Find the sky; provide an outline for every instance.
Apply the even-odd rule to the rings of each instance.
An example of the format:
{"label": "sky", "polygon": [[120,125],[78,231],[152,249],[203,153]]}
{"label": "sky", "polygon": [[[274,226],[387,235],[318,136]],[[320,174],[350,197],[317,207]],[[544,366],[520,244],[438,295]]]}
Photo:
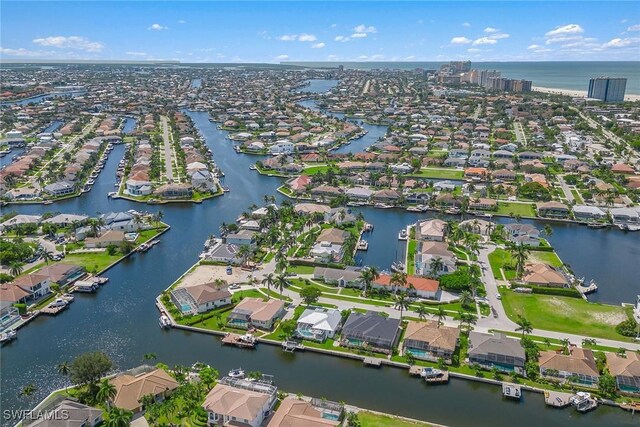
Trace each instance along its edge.
{"label": "sky", "polygon": [[327,2],[313,1],[287,2],[85,1],[73,2],[51,1],[2,1],[0,23],[0,59],[173,60],[190,63],[199,62],[362,61],[438,61],[468,59],[475,61],[537,61],[588,60],[603,61],[640,60],[640,8],[635,1],[540,2],[536,1],[450,2]]}

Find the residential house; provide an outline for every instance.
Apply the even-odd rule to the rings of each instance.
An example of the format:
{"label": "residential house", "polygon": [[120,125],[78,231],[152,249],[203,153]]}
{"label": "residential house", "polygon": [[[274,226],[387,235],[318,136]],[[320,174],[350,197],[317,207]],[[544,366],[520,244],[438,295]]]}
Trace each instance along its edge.
{"label": "residential house", "polygon": [[193,185],[184,183],[182,184],[165,184],[158,187],[153,193],[155,195],[160,197],[164,199],[190,199],[193,194]]}
{"label": "residential house", "polygon": [[551,287],[569,287],[570,283],[565,273],[561,269],[542,263],[535,264],[527,264],[525,267],[525,273],[522,279],[523,282],[528,285],[533,285]]}
{"label": "residential house", "polygon": [[580,385],[591,386],[597,384],[599,377],[599,373],[593,353],[591,349],[586,349],[573,346],[569,346],[569,354],[553,351],[541,351],[538,361],[541,375],[547,377],[563,379]]}
{"label": "residential house", "polygon": [[228,244],[232,244],[238,246],[246,245],[251,247],[255,247],[256,243],[256,233],[255,231],[243,229],[238,231],[237,233],[230,233],[225,236],[225,242]]}
{"label": "residential house", "polygon": [[420,221],[416,223],[415,232],[415,237],[417,240],[430,241],[436,241],[443,242],[446,231],[447,224],[445,221],[438,219],[428,220]]}
{"label": "residential house", "polygon": [[313,277],[316,280],[321,280],[328,284],[334,284],[340,287],[362,287],[362,282],[360,276],[360,271],[352,268],[342,269],[319,267],[315,267]]}
{"label": "residential house", "polygon": [[151,194],[153,190],[151,183],[148,179],[128,179],[125,183],[125,193],[134,196],[145,196]]}
{"label": "residential house", "polygon": [[[411,295],[419,296],[419,297],[431,299],[438,299],[439,291],[439,281],[428,278],[420,277],[413,275],[407,275],[407,292]],[[396,290],[399,285],[391,282],[392,276],[385,274],[381,274],[372,282],[371,287],[378,289]]]}
{"label": "residential house", "polygon": [[422,322],[408,321],[407,327],[405,331],[404,339],[402,347],[404,354],[410,354],[417,359],[432,361],[438,361],[441,357],[447,363],[451,363],[453,355],[458,345],[460,333],[459,328],[445,326],[433,321]]}
{"label": "residential house", "polygon": [[342,330],[341,345],[349,347],[362,347],[371,350],[389,354],[393,351],[400,333],[400,320],[386,317],[379,313],[373,312],[362,313],[356,312],[351,312]]}
{"label": "residential house", "polygon": [[171,291],[171,299],[179,310],[184,314],[191,314],[202,313],[223,306],[232,304],[232,295],[229,291],[226,283],[222,284],[218,284],[213,282],[191,286],[179,287]]}
{"label": "residential house", "polygon": [[469,201],[469,209],[474,210],[482,210],[486,211],[491,210],[497,210],[498,205],[496,199],[484,198],[471,198]]}
{"label": "residential house", "polygon": [[[11,282],[9,286],[16,286],[20,288],[25,292],[29,295],[23,295],[23,299],[30,297],[36,300],[51,293],[50,285],[54,283],[48,274],[39,272],[36,272],[17,277]],[[10,292],[13,297],[19,297],[22,293],[14,289]],[[10,296],[9,292],[7,292],[7,296]]]}
{"label": "residential house", "polygon": [[510,223],[504,226],[507,240],[517,245],[533,246],[536,247],[540,244],[540,231],[532,225],[528,224],[514,223]]}
{"label": "residential house", "polygon": [[595,220],[596,221],[604,219],[607,217],[607,214],[601,209],[595,206],[585,205],[574,205],[572,209],[574,216],[576,220],[587,221]]}
{"label": "residential house", "polygon": [[570,208],[566,205],[562,203],[554,201],[549,201],[547,202],[539,202],[536,204],[536,208],[539,215],[549,217],[564,218],[568,217],[570,212]]}
{"label": "residential house", "polygon": [[471,331],[469,335],[469,341],[468,356],[470,364],[477,364],[486,369],[491,369],[495,368],[504,372],[515,372],[524,375],[524,367],[526,359],[525,352],[518,339],[509,337],[502,333],[494,332],[493,334]]}
{"label": "residential house", "polygon": [[103,420],[102,415],[102,409],[92,407],[70,399],[65,399],[44,411],[36,411],[32,412],[31,416],[23,421],[22,426],[27,427],[61,427],[65,426],[72,427],[95,427],[102,424]]}
{"label": "residential house", "polygon": [[140,402],[143,396],[152,395],[155,401],[162,401],[172,393],[179,385],[177,381],[162,369],[156,369],[140,374],[134,375],[127,373],[120,374],[108,381],[116,388],[116,393],[111,402],[113,406],[137,413],[142,410],[142,405]]}
{"label": "residential house", "polygon": [[326,412],[321,408],[314,406],[313,401],[309,402],[291,397],[286,397],[282,402],[268,423],[267,427],[322,427],[339,426],[341,422],[326,416]]}
{"label": "residential house", "polygon": [[[419,248],[415,255],[415,270],[417,275],[426,276],[430,275],[437,276],[454,272],[457,268],[456,265],[457,259],[453,252],[448,249],[448,244],[444,242],[423,241],[419,243]],[[432,262],[434,267],[437,267],[436,271],[432,271]]]}
{"label": "residential house", "polygon": [[115,230],[107,230],[97,237],[89,237],[85,239],[85,248],[105,248],[111,245],[120,245],[125,239],[125,234],[123,231]]}
{"label": "residential house", "polygon": [[207,395],[201,407],[208,413],[208,425],[213,426],[223,425],[228,426],[241,426],[260,427],[270,415],[277,401],[277,388],[273,386],[251,382],[244,380],[233,380],[225,378],[212,388]]}
{"label": "residential house", "polygon": [[244,298],[241,302],[236,305],[228,317],[228,322],[232,327],[237,328],[247,329],[252,326],[257,328],[269,330],[273,327],[274,322],[283,316],[285,312],[283,301],[273,299],[265,301],[259,298]]}
{"label": "residential house", "polygon": [[640,355],[636,352],[626,350],[623,355],[611,352],[606,352],[607,367],[610,374],[616,378],[617,388],[623,393],[640,394]]}
{"label": "residential house", "polygon": [[51,184],[46,185],[43,190],[48,194],[54,197],[61,197],[67,195],[73,194],[75,191],[74,185],[69,182],[65,181],[58,181],[60,182],[55,182]]}
{"label": "residential house", "polygon": [[86,274],[84,267],[78,265],[63,263],[56,263],[41,268],[34,273],[35,274],[44,275],[49,277],[51,283],[56,283],[62,286],[69,284],[81,278]]}
{"label": "residential house", "polygon": [[337,332],[342,322],[342,316],[340,311],[336,309],[331,309],[320,307],[315,307],[311,308],[307,308],[299,317],[297,322],[296,335],[303,339],[323,342],[327,339],[333,338]]}

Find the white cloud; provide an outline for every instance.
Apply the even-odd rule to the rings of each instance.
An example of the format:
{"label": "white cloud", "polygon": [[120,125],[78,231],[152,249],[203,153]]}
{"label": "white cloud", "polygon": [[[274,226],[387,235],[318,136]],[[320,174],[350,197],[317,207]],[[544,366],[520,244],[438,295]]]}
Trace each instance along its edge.
{"label": "white cloud", "polygon": [[499,31],[500,30],[490,27],[488,27],[483,30],[486,33],[495,33]]}
{"label": "white cloud", "polygon": [[[148,55],[148,53],[142,52],[133,51],[124,52],[126,53],[126,55],[137,57],[147,57]],[[177,51],[176,53],[178,53]]]}
{"label": "white cloud", "polygon": [[367,37],[367,33],[355,33],[350,36],[352,38],[365,38]]}
{"label": "white cloud", "polygon": [[315,49],[318,49],[323,48],[327,45],[323,42],[318,43],[314,44],[311,47]]}
{"label": "white cloud", "polygon": [[346,42],[350,40],[350,38],[348,37],[339,35],[334,38],[334,41],[341,42]]}
{"label": "white cloud", "polygon": [[360,25],[357,26],[352,29],[356,33],[376,33],[377,31],[376,27],[372,26]]}
{"label": "white cloud", "polygon": [[312,34],[303,33],[301,34],[291,34],[283,35],[277,38],[278,40],[285,41],[292,41],[309,42],[313,42],[317,40],[316,36]]}
{"label": "white cloud", "polygon": [[497,43],[498,42],[494,39],[489,37],[482,37],[473,41],[472,45],[474,46],[481,45],[492,45]]}
{"label": "white cloud", "polygon": [[629,27],[628,27],[626,31],[633,32],[640,31],[640,24],[635,24],[637,25],[633,25]]}
{"label": "white cloud", "polygon": [[365,60],[369,59],[367,55],[361,55],[356,58],[358,60]]}
{"label": "white cloud", "polygon": [[473,41],[463,36],[459,36],[457,37],[453,37],[450,42],[452,44],[467,44],[472,42]]}
{"label": "white cloud", "polygon": [[471,53],[475,53],[483,51],[481,50],[483,49],[474,48],[470,48],[466,50],[468,51],[467,52]]}
{"label": "white cloud", "polygon": [[505,39],[510,37],[510,35],[505,33],[496,33],[490,35],[489,38],[494,40]]}
{"label": "white cloud", "polygon": [[81,50],[89,52],[100,52],[105,46],[101,43],[92,41],[83,37],[77,36],[52,36],[50,37],[33,39],[33,43],[43,46]]}
{"label": "white cloud", "polygon": [[285,60],[289,59],[289,56],[284,54],[282,55],[280,55],[276,57],[276,59],[281,60]]}
{"label": "white cloud", "polygon": [[536,44],[533,44],[527,47],[528,50],[532,50],[541,48],[541,46]]}
{"label": "white cloud", "polygon": [[24,48],[12,49],[14,48],[6,48],[0,47],[0,54],[5,55],[24,57],[41,57],[50,54],[55,53],[53,52],[32,51]]}
{"label": "white cloud", "polygon": [[576,24],[568,24],[568,25],[557,27],[553,30],[547,32],[544,36],[552,38],[556,36],[561,36],[569,34],[580,34],[584,32],[584,29],[580,25]]}
{"label": "white cloud", "polygon": [[181,19],[176,22],[179,24],[186,24],[187,22],[186,20],[182,19]]}
{"label": "white cloud", "polygon": [[153,24],[146,29],[150,30],[155,31],[167,30],[168,28],[168,27],[160,25],[160,24],[155,23]]}
{"label": "white cloud", "polygon": [[471,25],[470,23],[466,22],[461,25],[464,27],[470,27]]}
{"label": "white cloud", "polygon": [[380,54],[374,54],[376,55],[372,55],[371,58],[373,60],[380,60],[384,58],[384,55]]}
{"label": "white cloud", "polygon": [[626,47],[632,45],[634,42],[634,40],[629,38],[622,39],[620,38],[615,38],[601,46],[604,48],[617,48]]}

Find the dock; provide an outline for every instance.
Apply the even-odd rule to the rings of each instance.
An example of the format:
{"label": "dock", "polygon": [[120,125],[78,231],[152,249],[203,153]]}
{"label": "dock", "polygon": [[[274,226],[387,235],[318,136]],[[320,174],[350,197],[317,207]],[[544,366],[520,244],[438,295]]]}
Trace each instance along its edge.
{"label": "dock", "polygon": [[571,403],[570,399],[573,394],[554,391],[545,391],[544,396],[546,405],[558,408],[563,408],[567,406]]}
{"label": "dock", "polygon": [[282,344],[282,349],[283,351],[292,353],[296,351],[297,350],[303,351],[305,347],[304,346],[304,345],[295,341],[283,341]]}
{"label": "dock", "polygon": [[256,342],[256,338],[249,334],[242,335],[231,333],[227,333],[222,340],[222,345],[232,345],[243,348],[255,348]]}
{"label": "dock", "polygon": [[382,359],[370,357],[367,357],[363,359],[363,362],[365,366],[378,367],[380,367],[382,363]]}
{"label": "dock", "polygon": [[522,395],[521,390],[521,386],[517,384],[507,383],[503,383],[502,386],[502,392],[504,397],[517,400],[521,399]]}
{"label": "dock", "polygon": [[45,314],[52,315],[56,315],[67,308],[68,308],[68,304],[57,306],[53,307],[49,306],[43,308],[39,310],[40,313]]}
{"label": "dock", "polygon": [[421,376],[423,368],[421,366],[413,365],[409,367],[409,374],[412,376]]}

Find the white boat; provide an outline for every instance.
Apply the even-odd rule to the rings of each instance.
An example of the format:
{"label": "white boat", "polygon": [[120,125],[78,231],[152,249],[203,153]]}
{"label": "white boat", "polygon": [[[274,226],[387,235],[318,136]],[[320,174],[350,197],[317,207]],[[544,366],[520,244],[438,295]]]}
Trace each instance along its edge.
{"label": "white boat", "polygon": [[4,332],[0,334],[0,343],[7,343],[12,341],[17,338],[17,333],[14,329],[10,331]]}
{"label": "white boat", "polygon": [[367,251],[368,249],[368,242],[365,240],[361,240],[358,242],[357,249],[358,250],[363,251]]}
{"label": "white boat", "polygon": [[166,329],[171,327],[171,323],[169,318],[165,315],[161,315],[159,319],[159,324],[161,328]]}
{"label": "white boat", "polygon": [[404,241],[408,240],[408,235],[406,229],[404,229],[400,231],[398,235],[398,240]]}
{"label": "white boat", "polygon": [[569,400],[571,404],[575,407],[577,411],[582,412],[586,412],[596,408],[598,403],[596,399],[592,398],[589,393],[585,392],[578,392],[576,395],[572,396]]}
{"label": "white boat", "polygon": [[411,206],[406,208],[406,211],[411,212],[420,212],[423,210],[418,206]]}
{"label": "white boat", "polygon": [[391,266],[391,270],[395,272],[404,272],[405,268],[404,264],[402,262],[398,261],[396,262],[394,262]]}
{"label": "white boat", "polygon": [[252,170],[257,170],[257,166],[256,168],[255,164],[253,164],[249,166],[249,169]]}
{"label": "white boat", "polygon": [[243,368],[235,368],[237,369],[233,369],[228,373],[228,377],[235,379],[241,379],[245,378],[245,374],[244,370],[241,369]]}
{"label": "white boat", "polygon": [[426,367],[421,371],[420,376],[426,379],[431,378],[437,378],[443,375],[443,371],[434,368],[428,367]]}
{"label": "white boat", "polygon": [[376,208],[383,209],[388,209],[393,207],[393,206],[383,203],[377,203],[373,206]]}

